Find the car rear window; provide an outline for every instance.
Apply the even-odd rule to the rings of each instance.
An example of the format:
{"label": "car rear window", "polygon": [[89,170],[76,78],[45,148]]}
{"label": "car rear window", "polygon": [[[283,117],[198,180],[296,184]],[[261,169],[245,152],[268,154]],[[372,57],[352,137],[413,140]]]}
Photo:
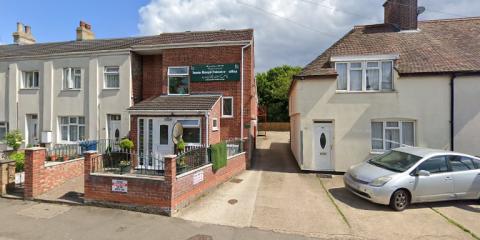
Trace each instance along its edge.
{"label": "car rear window", "polygon": [[452,169],[452,171],[464,171],[471,170],[476,168],[473,162],[473,159],[468,157],[460,156],[451,156],[449,159],[450,165]]}
{"label": "car rear window", "polygon": [[480,160],[478,159],[473,159],[473,162],[476,168],[476,169],[480,169]]}

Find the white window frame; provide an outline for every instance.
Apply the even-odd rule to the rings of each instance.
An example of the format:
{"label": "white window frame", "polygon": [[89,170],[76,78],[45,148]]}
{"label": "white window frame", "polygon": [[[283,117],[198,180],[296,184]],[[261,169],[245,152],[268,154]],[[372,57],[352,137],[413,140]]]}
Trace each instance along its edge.
{"label": "white window frame", "polygon": [[202,133],[201,120],[198,118],[186,118],[182,119],[177,119],[177,123],[178,122],[185,120],[194,120],[198,122],[195,124],[182,124],[183,129],[188,128],[198,128],[199,130],[199,142],[185,142],[185,145],[188,146],[198,146],[202,144]]}
{"label": "white window frame", "polygon": [[[350,93],[361,92],[391,92],[395,90],[394,81],[394,60],[364,60],[362,61],[347,61],[335,62],[335,69],[337,69],[337,64],[347,64],[347,89],[345,90],[335,88],[337,92],[346,92]],[[367,85],[367,69],[375,69],[379,70],[379,90],[370,90],[366,89]],[[362,70],[362,90],[350,90],[350,74],[351,70],[358,70]],[[392,68],[391,73],[391,81],[392,89],[382,89],[382,82],[383,74],[382,69],[383,71],[382,64],[385,63],[391,63]],[[352,69],[351,64],[355,63],[361,63],[361,68],[354,68]],[[367,65],[372,62],[378,63],[378,67],[368,67]],[[338,77],[337,80],[338,82]]]}
{"label": "white window frame", "polygon": [[219,125],[218,118],[212,118],[212,131],[217,131],[219,130],[219,126],[217,125]]}
{"label": "white window frame", "polygon": [[[372,120],[371,123],[382,123],[382,131],[383,149],[373,149],[372,141],[373,135],[373,130],[370,123],[371,136],[370,137],[371,153],[376,154],[381,154],[387,151],[386,146],[387,141],[386,140],[386,131],[387,129],[391,130],[395,130],[398,129],[399,131],[400,147],[405,147],[410,145],[405,145],[403,142],[403,123],[413,123],[413,146],[416,146],[417,142],[416,131],[416,121],[412,120],[405,120],[391,119],[389,120]],[[398,127],[387,127],[387,122],[396,122],[398,123]]]}
{"label": "white window frame", "polygon": [[[104,69],[104,78],[103,85],[104,89],[120,89],[120,67],[118,66],[105,66]],[[118,87],[108,87],[107,80],[107,75],[114,75],[114,74],[118,75]],[[115,68],[118,70],[114,71],[111,71],[111,68]]]}
{"label": "white window frame", "polygon": [[[86,118],[83,116],[59,116],[58,119],[58,130],[59,142],[68,143],[75,143],[86,139],[80,139],[80,130],[79,132],[80,127],[84,127],[84,133],[85,137],[87,133],[86,124]],[[70,129],[71,127],[75,127],[77,128],[77,132],[78,138],[79,139],[71,141],[73,140],[70,137]],[[67,134],[67,140],[63,140],[62,127],[65,127],[65,125],[68,129]],[[70,118],[76,118],[76,123],[70,123]],[[68,119],[68,123],[62,123],[62,118],[66,118]],[[79,122],[80,118],[84,118],[84,123],[82,124]]]}
{"label": "white window frame", "polygon": [[[233,118],[234,116],[234,98],[232,97],[222,97],[222,118]],[[225,115],[224,112],[224,100],[227,99],[231,99],[232,112],[231,115]]]}
{"label": "white window frame", "polygon": [[[168,95],[190,95],[191,80],[190,78],[189,69],[190,71],[189,66],[169,66],[167,70],[167,91]],[[188,79],[188,93],[184,94],[174,93],[170,93],[170,77],[187,77]],[[185,69],[186,71],[186,73],[180,73],[182,74],[175,73],[171,73],[172,68],[173,69]]]}
{"label": "white window frame", "polygon": [[[21,82],[21,89],[39,89],[40,76],[39,71],[22,71]],[[27,74],[32,74],[32,80],[30,83],[27,79]],[[37,76],[37,77],[35,80],[35,76]]]}
{"label": "white window frame", "polygon": [[[4,129],[5,133],[5,137],[7,133],[8,135],[8,122],[0,122],[0,129]],[[5,139],[0,137],[0,143],[2,143],[6,140]]]}
{"label": "white window frame", "polygon": [[[77,68],[69,67],[63,69],[63,90],[79,90],[81,89],[82,81],[82,70],[81,68]],[[79,77],[78,88],[76,85],[75,77]],[[72,77],[72,71],[73,73],[73,80]],[[79,73],[76,72],[79,71]]]}

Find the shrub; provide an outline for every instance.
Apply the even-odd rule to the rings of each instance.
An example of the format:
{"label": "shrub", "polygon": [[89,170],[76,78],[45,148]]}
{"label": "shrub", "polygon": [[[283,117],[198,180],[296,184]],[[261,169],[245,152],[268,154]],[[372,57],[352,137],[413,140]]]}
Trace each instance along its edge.
{"label": "shrub", "polygon": [[120,147],[125,150],[132,150],[134,146],[134,144],[130,139],[124,138],[126,139],[122,139],[119,144]]}
{"label": "shrub", "polygon": [[16,166],[16,172],[22,172],[24,171],[25,153],[23,152],[16,152],[14,153],[13,153],[9,156],[11,160],[15,160]]}
{"label": "shrub", "polygon": [[17,151],[21,145],[23,141],[23,137],[20,131],[18,130],[14,130],[6,134],[5,138],[6,142],[9,147],[13,148],[14,151]]}
{"label": "shrub", "polygon": [[185,149],[185,145],[186,147],[184,140],[182,139],[180,139],[177,144],[177,149],[179,152],[183,152]]}

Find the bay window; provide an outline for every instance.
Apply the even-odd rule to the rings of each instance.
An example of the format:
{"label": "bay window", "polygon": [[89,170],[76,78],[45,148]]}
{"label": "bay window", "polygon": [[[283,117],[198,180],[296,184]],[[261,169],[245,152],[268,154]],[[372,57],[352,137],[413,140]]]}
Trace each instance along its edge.
{"label": "bay window", "polygon": [[337,90],[340,91],[352,92],[383,91],[389,91],[393,90],[393,61],[387,60],[389,61],[366,61],[344,62],[336,62],[335,67],[338,74],[337,81]]}
{"label": "bay window", "polygon": [[68,142],[75,142],[83,140],[85,140],[85,118],[82,116],[63,116],[59,118],[60,132],[60,137],[61,141]]}
{"label": "bay window", "polygon": [[372,151],[377,152],[381,152],[395,148],[406,146],[415,146],[415,130],[413,121],[372,121],[371,126],[371,137]]}
{"label": "bay window", "polygon": [[79,68],[64,68],[63,75],[63,90],[80,89],[81,87],[81,69]]}
{"label": "bay window", "polygon": [[167,71],[168,79],[168,88],[169,92],[168,93],[172,95],[188,95],[189,93],[190,78],[189,77],[189,68],[185,66],[183,67],[168,67],[168,73]]}

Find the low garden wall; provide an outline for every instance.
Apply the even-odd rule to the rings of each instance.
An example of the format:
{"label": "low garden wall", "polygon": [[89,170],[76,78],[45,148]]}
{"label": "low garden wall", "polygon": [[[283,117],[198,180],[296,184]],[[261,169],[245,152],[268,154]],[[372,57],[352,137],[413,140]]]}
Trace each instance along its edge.
{"label": "low garden wall", "polygon": [[165,156],[165,160],[164,176],[158,176],[134,175],[136,174],[124,175],[92,172],[94,159],[100,157],[94,152],[87,152],[85,156],[85,194],[84,198],[86,203],[150,212],[160,213],[170,216],[181,208],[187,205],[193,200],[199,197],[209,190],[226,181],[245,170],[246,166],[246,158],[244,152],[236,155],[229,158],[226,166],[214,172],[211,164],[206,165],[191,171],[181,174],[177,176],[176,171],[176,156]]}
{"label": "low garden wall", "polygon": [[264,123],[260,122],[262,123],[258,123],[258,131],[283,131],[287,132],[290,131],[290,123],[288,122],[270,122]]}
{"label": "low garden wall", "polygon": [[82,158],[75,159],[63,162],[46,162],[46,148],[31,148],[25,150],[25,164],[24,169],[25,173],[24,192],[24,197],[27,199],[32,199],[60,185],[71,179],[84,175],[84,159]]}

